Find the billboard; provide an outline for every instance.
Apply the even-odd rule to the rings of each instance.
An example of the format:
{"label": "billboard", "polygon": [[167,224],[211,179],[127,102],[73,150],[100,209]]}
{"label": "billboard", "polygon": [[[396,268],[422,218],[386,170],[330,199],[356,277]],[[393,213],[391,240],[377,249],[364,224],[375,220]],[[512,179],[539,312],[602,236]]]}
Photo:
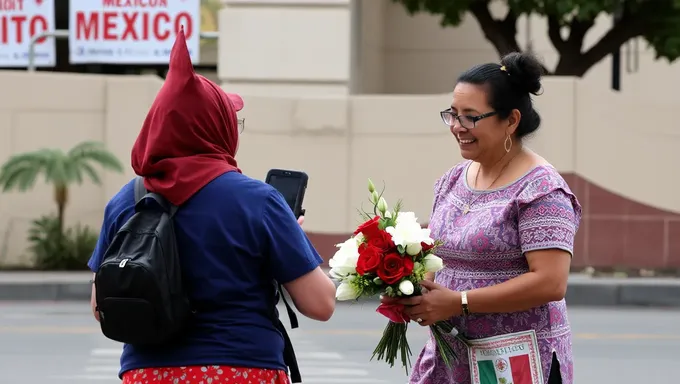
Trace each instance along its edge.
{"label": "billboard", "polygon": [[[28,63],[28,55],[30,43],[35,36],[47,32],[53,32],[55,28],[55,13],[54,0],[0,0],[0,67],[26,67]],[[44,38],[36,41],[34,61],[35,65],[41,67],[53,67],[56,63],[55,38]]]}
{"label": "billboard", "polygon": [[167,64],[170,52],[178,30],[183,26],[192,62],[197,63],[199,58],[199,38],[201,23],[200,0],[69,0],[69,31],[70,63],[75,64],[97,63],[118,64]]}

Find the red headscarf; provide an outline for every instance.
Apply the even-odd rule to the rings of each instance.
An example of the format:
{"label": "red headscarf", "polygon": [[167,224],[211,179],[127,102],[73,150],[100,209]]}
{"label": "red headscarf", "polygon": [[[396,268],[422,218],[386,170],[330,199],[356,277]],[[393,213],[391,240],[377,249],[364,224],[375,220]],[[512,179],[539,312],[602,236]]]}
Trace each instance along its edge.
{"label": "red headscarf", "polygon": [[131,164],[136,174],[145,177],[145,185],[148,190],[161,194],[173,204],[181,205],[208,183],[223,173],[234,171],[241,172],[234,157],[237,150],[239,133],[236,112],[243,108],[243,101],[239,95],[225,93],[219,86],[194,72],[182,28],[171,52],[167,78],[152,105],[131,153]]}

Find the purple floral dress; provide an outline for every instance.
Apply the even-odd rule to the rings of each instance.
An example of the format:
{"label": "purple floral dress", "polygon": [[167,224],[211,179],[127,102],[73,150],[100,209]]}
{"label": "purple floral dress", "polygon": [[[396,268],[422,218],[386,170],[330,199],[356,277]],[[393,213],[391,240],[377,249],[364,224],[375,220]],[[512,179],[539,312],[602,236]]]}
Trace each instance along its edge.
{"label": "purple floral dress", "polygon": [[[471,161],[466,161],[454,167],[436,182],[434,204],[430,225],[432,237],[444,242],[437,253],[444,261],[444,268],[436,274],[435,281],[453,290],[461,291],[499,284],[529,271],[524,253],[533,250],[556,248],[573,253],[574,237],[581,219],[581,207],[561,175],[553,167],[546,165],[538,166],[510,185],[487,191],[476,191],[469,187],[466,176]],[[563,384],[573,384],[572,340],[565,301],[561,299],[520,313],[474,314],[451,319],[459,332],[471,339],[482,338],[532,329],[536,331],[542,364],[544,380],[548,380],[554,353],[558,360]],[[435,348],[434,342],[431,336],[414,365],[410,380],[410,384],[438,384],[442,383],[471,384],[467,351],[461,343],[452,339],[452,343],[459,357],[452,370],[447,368]],[[465,216],[463,211],[466,204],[471,208]]]}

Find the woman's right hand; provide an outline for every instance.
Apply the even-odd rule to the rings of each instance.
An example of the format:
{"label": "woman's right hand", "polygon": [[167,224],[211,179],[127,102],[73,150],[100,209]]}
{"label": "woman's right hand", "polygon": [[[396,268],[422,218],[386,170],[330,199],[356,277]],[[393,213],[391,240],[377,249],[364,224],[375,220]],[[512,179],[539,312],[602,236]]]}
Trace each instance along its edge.
{"label": "woman's right hand", "polygon": [[297,221],[300,226],[302,227],[302,226],[304,222],[304,216],[300,216]]}

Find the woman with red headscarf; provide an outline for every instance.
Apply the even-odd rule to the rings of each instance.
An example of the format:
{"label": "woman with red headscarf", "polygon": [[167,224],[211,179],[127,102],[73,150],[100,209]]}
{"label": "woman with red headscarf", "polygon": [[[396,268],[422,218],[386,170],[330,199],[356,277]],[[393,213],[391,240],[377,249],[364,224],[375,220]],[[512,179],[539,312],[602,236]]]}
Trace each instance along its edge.
{"label": "woman with red headscarf", "polygon": [[[322,261],[300,226],[302,218],[297,221],[281,194],[267,184],[242,175],[234,158],[241,129],[236,114],[244,106],[240,96],[226,93],[217,85],[194,72],[183,32],[180,32],[171,54],[168,76],[150,110],[132,150],[131,162],[136,174],[144,177],[146,189],[163,196],[179,209],[173,218],[184,282],[191,300],[211,309],[198,312],[187,333],[174,344],[151,350],[125,344],[121,360],[120,376],[124,384],[205,383],[252,383],[289,384],[284,353],[284,337],[270,317],[273,295],[271,280],[276,280],[284,286],[303,315],[319,321],[328,321],[335,309],[335,286],[320,268]],[[108,203],[97,246],[88,264],[92,271],[97,271],[111,239],[135,212],[134,180],[124,186]],[[95,315],[95,290],[93,285],[92,304]]]}

